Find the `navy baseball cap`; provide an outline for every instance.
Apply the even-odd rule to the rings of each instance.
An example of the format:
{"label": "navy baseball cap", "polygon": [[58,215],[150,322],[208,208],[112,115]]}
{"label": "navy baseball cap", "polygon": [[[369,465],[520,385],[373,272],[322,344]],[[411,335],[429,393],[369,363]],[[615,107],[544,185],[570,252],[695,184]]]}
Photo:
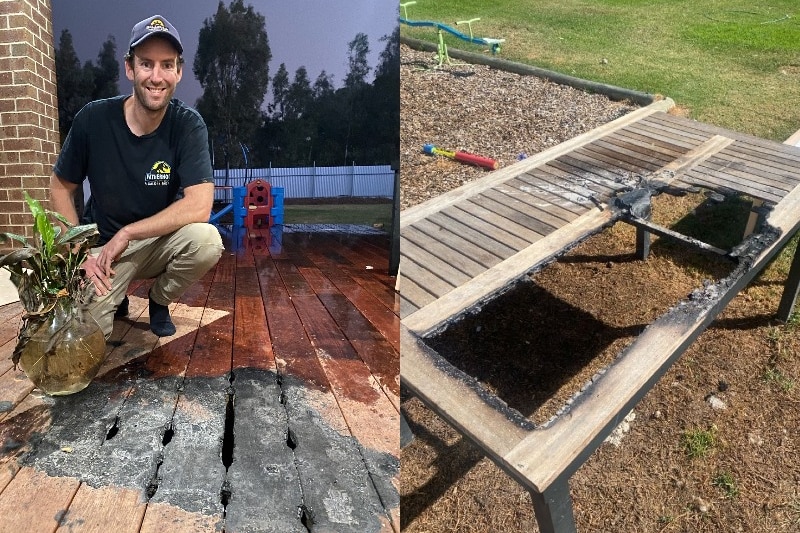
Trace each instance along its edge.
{"label": "navy baseball cap", "polygon": [[183,47],[178,33],[174,26],[162,16],[158,15],[154,15],[136,24],[132,29],[129,49],[132,49],[154,35],[159,35],[171,41],[181,55],[183,52]]}

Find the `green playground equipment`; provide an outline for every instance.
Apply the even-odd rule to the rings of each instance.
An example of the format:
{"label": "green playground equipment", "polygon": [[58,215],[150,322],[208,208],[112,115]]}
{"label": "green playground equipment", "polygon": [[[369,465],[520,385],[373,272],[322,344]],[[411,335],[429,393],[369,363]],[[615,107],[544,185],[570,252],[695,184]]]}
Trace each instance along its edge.
{"label": "green playground equipment", "polygon": [[505,39],[500,39],[481,37],[475,37],[473,30],[472,24],[480,20],[480,18],[474,18],[455,22],[456,26],[467,24],[469,33],[468,35],[459,31],[452,27],[442,23],[433,21],[422,21],[409,19],[407,13],[407,7],[416,4],[416,1],[412,1],[400,3],[400,6],[403,10],[403,17],[399,18],[400,23],[405,24],[411,27],[433,27],[437,29],[438,37],[438,67],[440,67],[445,63],[450,64],[451,62],[447,50],[447,46],[444,40],[444,33],[446,32],[462,40],[475,44],[489,46],[493,55],[499,53],[501,46],[505,41]]}

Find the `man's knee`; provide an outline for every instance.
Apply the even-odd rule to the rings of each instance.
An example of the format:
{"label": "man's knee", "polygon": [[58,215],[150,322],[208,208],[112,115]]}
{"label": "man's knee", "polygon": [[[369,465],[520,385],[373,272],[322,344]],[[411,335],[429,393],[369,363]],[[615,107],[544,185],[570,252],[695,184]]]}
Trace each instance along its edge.
{"label": "man's knee", "polygon": [[192,223],[179,230],[183,233],[182,237],[191,244],[188,249],[193,261],[200,268],[210,269],[218,262],[224,248],[219,232],[215,226],[207,223]]}

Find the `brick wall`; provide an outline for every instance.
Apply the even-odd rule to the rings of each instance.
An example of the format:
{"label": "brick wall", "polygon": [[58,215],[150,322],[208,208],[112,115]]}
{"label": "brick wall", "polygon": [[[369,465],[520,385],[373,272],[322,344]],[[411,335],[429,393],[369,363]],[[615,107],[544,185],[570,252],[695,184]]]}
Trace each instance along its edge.
{"label": "brick wall", "polygon": [[29,228],[32,220],[23,198],[23,189],[38,200],[49,200],[49,177],[59,149],[58,119],[52,20],[50,0],[0,0],[0,232],[9,231],[31,235]]}

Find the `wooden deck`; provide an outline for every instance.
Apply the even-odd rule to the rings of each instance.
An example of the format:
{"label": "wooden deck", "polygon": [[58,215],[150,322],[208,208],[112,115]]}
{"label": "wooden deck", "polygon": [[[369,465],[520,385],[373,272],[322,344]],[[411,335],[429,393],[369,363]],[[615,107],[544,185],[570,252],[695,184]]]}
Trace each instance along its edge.
{"label": "wooden deck", "polygon": [[107,360],[99,376],[84,392],[55,399],[41,395],[10,361],[21,311],[19,303],[0,307],[0,444],[0,532],[88,531],[139,532],[280,532],[334,531],[338,532],[399,531],[399,322],[394,280],[388,276],[389,239],[385,236],[312,233],[271,234],[262,231],[226,235],[226,250],[217,266],[171,307],[178,334],[160,340],[148,330],[146,281],[130,288],[130,318],[116,321]]}
{"label": "wooden deck", "polygon": [[[400,263],[402,383],[417,397],[484,450],[489,457],[531,492],[541,531],[575,531],[567,480],[612,430],[737,293],[748,284],[800,228],[800,149],[665,114],[669,101],[645,107],[593,131],[401,213],[401,259]],[[537,271],[591,235],[620,220],[638,226],[637,249],[644,257],[649,233],[665,234],[708,251],[724,254],[735,264],[730,275],[696,291],[651,325],[558,417],[538,427],[425,344],[425,339],[475,309],[525,275]],[[719,250],[649,223],[649,197],[655,190],[671,192],[695,186],[728,195],[746,195],[765,208],[765,223],[732,250]],[[778,314],[785,320],[793,307],[800,281],[800,261],[796,257]]]}

